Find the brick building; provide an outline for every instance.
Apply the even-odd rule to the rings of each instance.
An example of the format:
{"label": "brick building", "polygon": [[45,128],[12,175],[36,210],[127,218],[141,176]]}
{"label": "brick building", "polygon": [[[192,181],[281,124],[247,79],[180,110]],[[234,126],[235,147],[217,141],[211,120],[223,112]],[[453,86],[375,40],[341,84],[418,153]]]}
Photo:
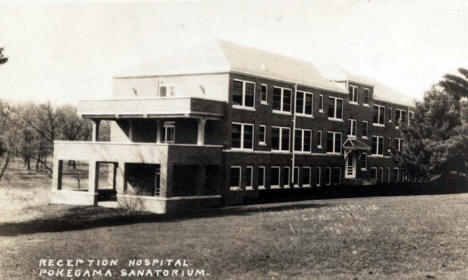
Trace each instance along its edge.
{"label": "brick building", "polygon": [[[253,199],[261,192],[273,192],[280,189],[325,188],[335,185],[359,185],[401,181],[406,177],[395,156],[403,144],[399,130],[401,124],[410,122],[413,101],[380,83],[341,70],[333,74],[320,72],[310,63],[283,56],[222,41],[215,41],[169,55],[141,66],[129,74],[113,77],[113,98],[108,100],[87,100],[79,102],[78,111],[83,117],[93,121],[93,136],[91,141],[56,141],[54,147],[53,202],[60,203],[97,205],[101,191],[100,166],[105,164],[113,166],[108,181],[116,195],[116,200],[123,204],[130,204],[136,208],[162,213],[185,209],[244,203],[246,198]],[[89,163],[89,178],[87,191],[62,189],[63,162],[68,160],[81,160]],[[99,141],[99,125],[102,120],[112,121],[110,142]]]}

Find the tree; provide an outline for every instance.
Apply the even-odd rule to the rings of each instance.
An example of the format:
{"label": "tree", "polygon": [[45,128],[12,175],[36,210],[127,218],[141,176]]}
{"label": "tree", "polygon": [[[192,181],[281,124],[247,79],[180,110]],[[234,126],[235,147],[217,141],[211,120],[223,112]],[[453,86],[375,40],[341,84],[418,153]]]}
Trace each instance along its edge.
{"label": "tree", "polygon": [[406,166],[412,175],[421,180],[426,180],[435,175],[441,175],[445,178],[451,172],[466,173],[468,170],[468,115],[468,106],[464,100],[468,94],[468,70],[460,68],[459,71],[463,77],[446,74],[443,80],[426,92],[423,101],[416,104],[416,108],[412,125],[408,127],[403,125],[402,133],[406,143],[403,150],[402,155],[403,164]]}
{"label": "tree", "polygon": [[0,49],[0,65],[3,64],[4,64],[8,61],[8,57],[5,57],[3,53],[4,49],[2,46]]}
{"label": "tree", "polygon": [[2,179],[8,167],[10,162],[16,154],[18,149],[19,136],[16,123],[17,117],[16,112],[14,107],[10,106],[7,102],[0,100],[0,161],[0,180]]}

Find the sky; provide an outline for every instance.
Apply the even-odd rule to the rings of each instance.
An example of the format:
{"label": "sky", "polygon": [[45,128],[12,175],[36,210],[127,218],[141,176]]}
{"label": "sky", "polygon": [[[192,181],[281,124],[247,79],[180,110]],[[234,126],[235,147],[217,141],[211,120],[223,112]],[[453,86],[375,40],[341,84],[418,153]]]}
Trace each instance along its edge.
{"label": "sky", "polygon": [[269,1],[152,1],[136,2],[118,1],[0,1],[0,43],[9,59],[8,63],[0,66],[0,98],[16,101],[32,101],[43,102],[49,100],[56,104],[70,103],[74,104],[81,99],[111,98],[112,86],[112,76],[144,61],[216,38],[271,51],[313,62],[319,66],[340,66],[352,72],[374,78],[414,98],[421,98],[426,90],[448,73],[456,73],[459,67],[468,68],[468,1],[401,0]]}

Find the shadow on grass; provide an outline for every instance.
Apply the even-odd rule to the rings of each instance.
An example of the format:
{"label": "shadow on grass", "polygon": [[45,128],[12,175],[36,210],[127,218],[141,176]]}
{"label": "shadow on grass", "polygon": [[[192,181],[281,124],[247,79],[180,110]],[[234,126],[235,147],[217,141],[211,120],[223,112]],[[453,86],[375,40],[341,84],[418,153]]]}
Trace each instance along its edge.
{"label": "shadow on grass", "polygon": [[[172,222],[192,219],[242,215],[249,215],[261,212],[274,212],[326,207],[330,207],[330,204],[321,203],[303,203],[291,205],[256,206],[222,208],[167,214],[156,214],[145,212],[132,212],[122,209],[107,208],[87,206],[77,206],[68,208],[64,214],[57,217],[46,218],[16,223],[6,223],[0,224],[0,236],[14,236],[28,234],[82,230],[112,226],[117,226],[142,223],[157,223]],[[53,211],[53,208],[60,208],[64,206],[47,206],[52,208],[47,211]]]}

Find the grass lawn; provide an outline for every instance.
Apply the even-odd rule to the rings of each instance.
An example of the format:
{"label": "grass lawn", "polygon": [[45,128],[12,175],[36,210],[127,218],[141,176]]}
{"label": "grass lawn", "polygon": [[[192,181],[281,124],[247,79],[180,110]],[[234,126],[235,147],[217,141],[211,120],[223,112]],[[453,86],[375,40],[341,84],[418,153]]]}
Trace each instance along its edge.
{"label": "grass lawn", "polygon": [[[178,216],[156,215],[145,213],[133,213],[115,209],[53,205],[47,205],[50,188],[50,179],[39,176],[21,178],[12,174],[19,170],[12,169],[0,186],[0,279],[54,279],[58,278],[39,278],[39,260],[44,258],[59,259],[119,259],[119,268],[113,270],[116,276],[131,258],[159,258],[186,259],[192,268],[205,269],[206,279],[468,279],[468,194],[380,197],[309,200],[294,202],[245,206],[187,213]],[[144,277],[124,279],[150,279]]]}

